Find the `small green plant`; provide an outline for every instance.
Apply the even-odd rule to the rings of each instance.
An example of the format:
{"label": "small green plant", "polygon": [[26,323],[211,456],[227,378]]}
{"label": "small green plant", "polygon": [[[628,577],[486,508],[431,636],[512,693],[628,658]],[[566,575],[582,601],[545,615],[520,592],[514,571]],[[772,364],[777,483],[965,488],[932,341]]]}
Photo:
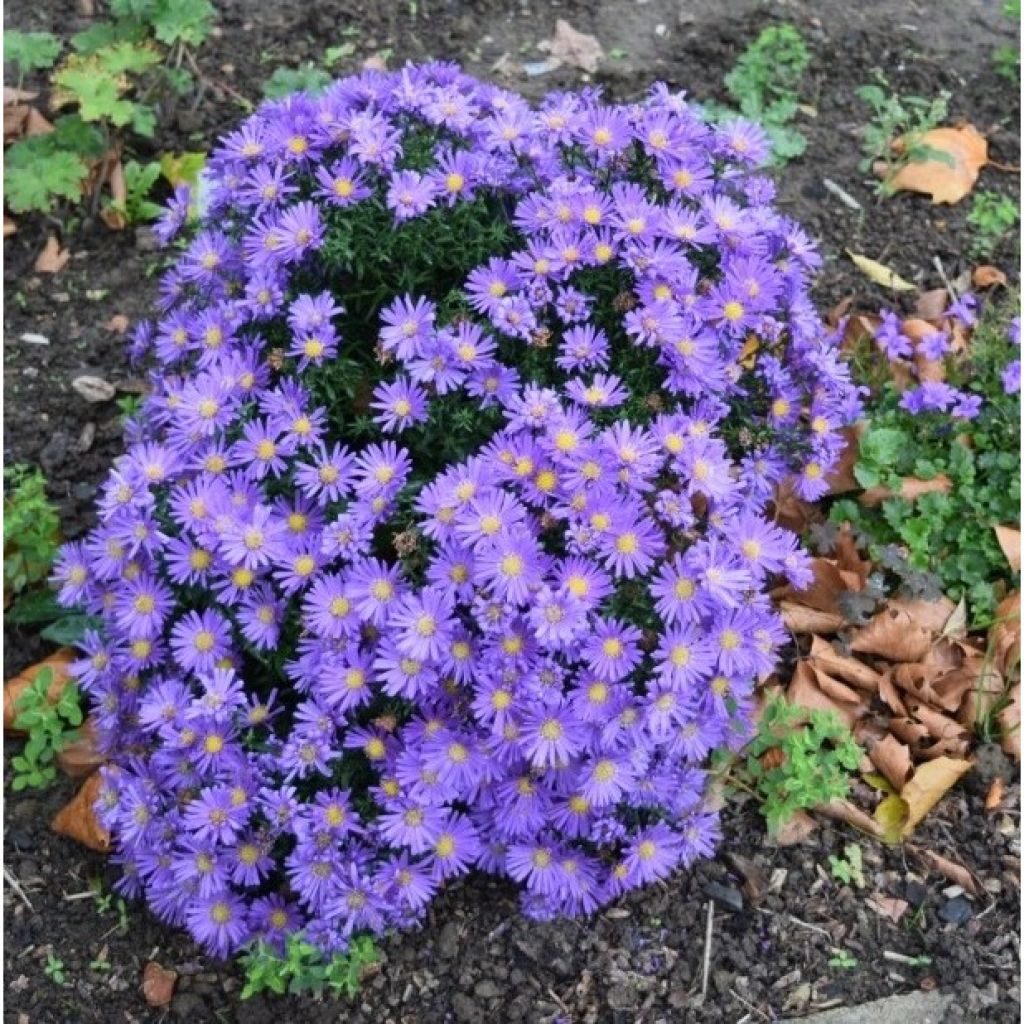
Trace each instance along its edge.
{"label": "small green plant", "polygon": [[240,997],[246,999],[265,990],[280,994],[310,993],[318,996],[327,990],[337,997],[343,995],[353,995],[358,991],[364,969],[378,960],[378,952],[370,935],[360,935],[353,939],[346,954],[336,954],[330,961],[325,961],[320,951],[297,935],[291,935],[288,940],[284,956],[278,956],[274,950],[262,941],[258,942],[240,957],[247,978]]}
{"label": "small green plant", "polygon": [[954,160],[950,155],[926,144],[923,140],[926,133],[939,125],[948,114],[949,91],[942,90],[937,97],[930,99],[913,95],[900,95],[894,92],[885,76],[876,68],[873,82],[859,87],[855,94],[871,108],[871,121],[865,126],[862,139],[863,158],[860,164],[861,172],[870,172],[879,161],[885,166],[878,188],[881,193],[890,193],[890,181],[900,168],[910,163],[933,159],[951,165]]}
{"label": "small green plant", "polygon": [[115,403],[120,411],[120,419],[123,424],[135,416],[142,404],[140,396],[133,394],[127,394],[117,398]]}
{"label": "small green plant", "polygon": [[105,955],[101,954],[89,962],[89,969],[97,973],[105,973],[111,970],[112,965]]}
{"label": "small green plant", "polygon": [[331,80],[331,74],[310,60],[296,68],[277,67],[262,87],[263,95],[269,98],[280,98],[296,91],[304,91],[314,95],[324,90]]}
{"label": "small green plant", "polygon": [[862,753],[848,729],[835,713],[789,704],[783,697],[774,697],[765,706],[756,735],[747,748],[746,764],[741,774],[751,783],[763,800],[762,810],[772,834],[797,812],[845,796],[849,788],[850,775],[858,766]]}
{"label": "small green plant", "polygon": [[[1006,44],[999,47],[993,52],[993,60],[997,73],[1015,83],[1020,83],[1020,73],[1021,57],[1019,45]],[[1012,21],[1014,31],[1019,31],[1021,20],[1021,0],[1008,0],[1003,6],[1003,14]]]}
{"label": "small green plant", "polygon": [[828,966],[837,969],[843,969],[845,970],[857,968],[858,963],[857,959],[848,951],[834,946],[832,950],[833,955],[828,961]]}
{"label": "small green plant", "polygon": [[60,523],[56,510],[47,497],[45,478],[40,470],[26,465],[16,465],[4,468],[4,592],[6,597],[12,598],[47,579],[60,541]]}
{"label": "small green plant", "polygon": [[141,164],[134,160],[129,160],[124,166],[126,197],[124,203],[108,202],[107,208],[121,214],[129,226],[154,220],[162,213],[162,206],[152,201],[148,198],[162,173],[160,162],[152,162]]}
{"label": "small green plant", "polygon": [[[151,139],[156,129],[156,102],[167,91],[185,95],[193,86],[193,76],[185,65],[195,66],[192,50],[206,39],[215,10],[209,0],[110,0],[110,20],[99,21],[71,38],[72,51],[55,67],[50,101],[53,108],[72,110],[56,120],[54,132],[17,140],[5,153],[4,180],[5,200],[12,212],[51,211],[60,200],[81,201],[100,158],[114,150],[124,149],[133,135]],[[43,33],[6,33],[5,61],[16,65],[20,82],[28,71],[53,67],[60,52],[60,41]],[[153,218],[155,207],[147,198],[156,178],[150,166],[128,161],[134,170],[125,169],[128,191],[125,215],[138,221]],[[99,184],[92,182],[94,196],[99,197]]]}
{"label": "small green plant", "polygon": [[46,785],[56,777],[55,757],[74,736],[74,731],[83,721],[78,685],[70,679],[65,685],[58,700],[54,702],[49,699],[49,690],[53,681],[53,670],[47,667],[39,671],[36,677],[17,699],[15,727],[28,733],[23,751],[12,758],[12,788],[16,791],[29,787],[38,788]]}
{"label": "small green plant", "polygon": [[[1017,579],[1000,547],[993,527],[1020,523],[1020,395],[1005,393],[1001,374],[1019,352],[1006,333],[1018,304],[1014,293],[1001,302],[988,305],[974,330],[966,356],[947,360],[947,382],[983,399],[980,411],[974,420],[955,420],[940,412],[913,414],[901,405],[902,394],[891,381],[871,379],[879,359],[869,351],[852,359],[855,378],[873,388],[870,426],[861,437],[854,477],[863,488],[887,487],[893,495],[872,508],[846,498],[834,503],[829,513],[833,524],[848,522],[865,539],[870,557],[884,567],[893,563],[887,552],[897,547],[912,569],[936,574],[950,599],[966,598],[970,622],[978,626],[989,622],[1002,595],[1016,585]],[[910,501],[898,496],[904,479],[932,480],[943,474],[950,485]]]}
{"label": "small green plant", "polygon": [[[799,109],[799,88],[812,56],[796,27],[785,24],[764,29],[739,58],[735,66],[725,77],[725,85],[742,115],[760,123],[771,141],[773,161],[781,165],[802,154],[806,148],[806,138],[790,126]],[[728,111],[716,108],[716,117],[728,117]]]}
{"label": "small green plant", "polygon": [[971,207],[967,216],[967,221],[972,230],[970,252],[973,258],[989,257],[1016,227],[1020,218],[1019,204],[1011,197],[993,190],[979,190],[973,194]]}
{"label": "small green plant", "polygon": [[863,888],[866,884],[863,869],[862,851],[858,844],[849,844],[845,846],[844,857],[829,856],[829,862],[832,875],[835,879],[848,885],[852,884],[859,888]]}
{"label": "small green plant", "polygon": [[65,985],[67,978],[63,962],[52,954],[52,952],[47,954],[47,960],[43,969],[45,974],[58,985]]}

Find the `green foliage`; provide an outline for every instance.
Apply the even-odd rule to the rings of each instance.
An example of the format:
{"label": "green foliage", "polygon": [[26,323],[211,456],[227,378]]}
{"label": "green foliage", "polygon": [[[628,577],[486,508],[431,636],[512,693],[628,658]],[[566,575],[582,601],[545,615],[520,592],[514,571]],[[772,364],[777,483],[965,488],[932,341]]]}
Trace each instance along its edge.
{"label": "green foliage", "polygon": [[[811,54],[797,29],[789,24],[765,28],[740,57],[735,66],[725,77],[725,85],[742,115],[760,123],[771,140],[774,163],[783,164],[803,153],[806,147],[806,138],[790,126],[798,111],[800,85],[811,60]],[[718,111],[719,116],[725,116],[724,111]]]}
{"label": "green foliage", "polygon": [[64,985],[67,980],[64,963],[59,959],[55,957],[52,953],[48,953],[46,963],[43,968],[46,975],[58,985]]}
{"label": "green foliage", "polygon": [[320,951],[297,935],[291,935],[288,940],[284,956],[280,956],[264,942],[259,941],[240,957],[246,978],[240,997],[246,999],[261,992],[268,991],[278,994],[309,993],[320,996],[326,989],[336,997],[343,995],[351,996],[358,992],[364,968],[376,962],[379,956],[373,940],[368,934],[354,937],[346,954],[335,954],[329,961],[325,961]]}
{"label": "green foliage", "polygon": [[865,126],[862,139],[862,150],[865,154],[860,164],[861,172],[870,172],[876,162],[881,161],[886,165],[886,171],[878,186],[879,191],[886,194],[891,192],[889,184],[898,170],[909,163],[933,159],[953,166],[953,157],[924,143],[923,136],[941,123],[948,113],[949,92],[943,89],[936,98],[928,99],[913,95],[902,96],[894,92],[882,72],[876,69],[873,82],[859,87],[855,94],[870,107],[872,114],[870,122]]}
{"label": "green foliage", "polygon": [[829,856],[829,861],[831,872],[834,878],[848,885],[852,884],[859,888],[864,888],[867,883],[863,872],[863,860],[861,848],[855,844],[849,844],[845,846],[844,857]]}
{"label": "green foliage", "polygon": [[88,173],[88,166],[77,153],[56,148],[49,142],[50,136],[44,135],[25,139],[12,144],[5,153],[4,168],[4,200],[13,213],[23,213],[33,211],[48,212],[56,200],[61,198],[76,202],[82,197],[84,184]]}
{"label": "green foliage", "polygon": [[25,75],[34,70],[40,70],[52,67],[60,52],[62,44],[56,36],[47,32],[25,32],[14,30],[9,30],[4,33],[3,47],[4,51],[4,62],[14,64],[18,72],[18,86],[20,87]]}
{"label": "green foliage", "polygon": [[993,190],[979,190],[973,194],[971,207],[966,219],[972,230],[970,249],[972,257],[979,258],[990,256],[1016,227],[1020,218],[1019,204],[1011,197]]}
{"label": "green foliage", "polygon": [[46,496],[44,475],[37,469],[22,464],[4,468],[4,593],[15,597],[28,588],[45,581],[49,574],[59,541],[59,518],[55,509]]}
{"label": "green foliage", "polygon": [[296,91],[304,91],[314,95],[324,90],[331,80],[331,75],[313,62],[307,62],[297,68],[278,67],[261,88],[267,98],[280,98]]}
{"label": "green foliage", "polygon": [[[1007,45],[999,46],[993,53],[993,60],[997,73],[1014,83],[1020,84],[1020,73],[1021,57],[1019,45]],[[1008,0],[1003,6],[1003,14],[1012,22],[1014,31],[1019,31],[1021,20],[1021,0]]]}
{"label": "green foliage", "polygon": [[11,766],[13,771],[12,788],[16,791],[29,787],[44,787],[56,777],[55,757],[74,735],[73,730],[81,725],[83,718],[77,684],[70,680],[65,685],[56,703],[50,701],[48,694],[53,678],[52,668],[43,668],[17,700],[15,726],[28,734],[22,753],[11,758]]}
{"label": "green foliage", "polygon": [[838,969],[853,969],[857,967],[858,963],[857,959],[847,950],[833,946],[833,955],[828,961],[828,966]]}
{"label": "green foliage", "polygon": [[142,164],[130,159],[124,166],[126,189],[126,198],[124,203],[109,202],[106,207],[122,214],[129,226],[154,220],[162,213],[162,206],[148,199],[156,182],[162,175],[161,165],[156,161]]}
{"label": "green foliage", "polygon": [[948,365],[949,383],[983,397],[982,411],[974,421],[954,420],[942,413],[911,414],[899,406],[900,394],[890,381],[874,388],[869,427],[862,439],[854,475],[862,487],[886,486],[898,494],[902,478],[929,480],[943,473],[952,481],[948,493],[928,493],[911,502],[895,496],[870,509],[849,498],[835,502],[829,514],[833,523],[849,522],[867,540],[870,557],[884,565],[888,559],[887,550],[894,546],[902,550],[911,568],[935,573],[952,600],[967,599],[970,620],[980,625],[990,619],[1002,593],[1017,582],[999,546],[993,526],[1020,523],[1020,395],[1005,395],[1000,381],[1004,366],[1019,353],[1006,337],[1007,325],[1016,308],[1016,295],[1000,304],[989,306],[971,338],[967,357]]}
{"label": "green foliage", "polygon": [[[746,764],[741,773],[755,788],[763,800],[762,810],[772,834],[798,811],[811,808],[846,795],[849,787],[849,776],[858,766],[863,752],[836,713],[792,705],[777,696],[765,706],[756,735],[747,748]],[[762,761],[762,756],[770,751],[772,755]]]}

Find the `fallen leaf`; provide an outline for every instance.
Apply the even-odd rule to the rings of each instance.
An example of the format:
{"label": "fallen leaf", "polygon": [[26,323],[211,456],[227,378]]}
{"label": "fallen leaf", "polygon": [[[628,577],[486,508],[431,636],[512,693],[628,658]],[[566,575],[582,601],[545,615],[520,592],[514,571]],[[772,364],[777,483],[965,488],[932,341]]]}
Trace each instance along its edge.
{"label": "fallen leaf", "polygon": [[170,1004],[178,977],[178,972],[165,968],[155,961],[147,961],[143,973],[142,991],[148,1005],[155,1008],[164,1007]]}
{"label": "fallen leaf", "polygon": [[888,606],[897,611],[906,614],[914,625],[931,633],[940,634],[956,608],[955,604],[949,597],[941,596],[932,600],[917,599],[913,600],[893,599],[889,601]]}
{"label": "fallen leaf", "polygon": [[985,893],[985,889],[977,875],[969,868],[964,865],[943,856],[934,851],[922,848],[912,843],[906,843],[906,850],[921,861],[930,869],[935,871],[950,881],[961,886],[967,894],[977,897],[982,897]]}
{"label": "fallen leaf", "polygon": [[818,557],[811,559],[812,580],[807,586],[799,589],[795,587],[788,587],[779,595],[788,599],[796,601],[818,611],[833,613],[840,613],[839,600],[848,591],[854,588],[851,581],[845,577],[834,560]]}
{"label": "fallen leaf", "polygon": [[939,159],[911,160],[886,179],[887,188],[893,191],[913,191],[930,195],[934,204],[944,203],[951,204],[958,202],[971,192],[981,170],[988,161],[987,139],[972,125],[965,123],[957,126],[932,129],[915,141],[915,145],[941,152],[953,160],[951,164]]}
{"label": "fallen leaf", "polygon": [[14,728],[14,722],[18,715],[17,702],[22,694],[36,679],[40,672],[48,668],[52,671],[52,678],[47,693],[48,699],[54,703],[58,701],[70,676],[70,666],[77,656],[71,648],[60,648],[58,651],[7,680],[4,685],[4,709],[3,722],[5,731],[16,735],[22,732]]}
{"label": "fallen leaf", "polygon": [[4,213],[3,222],[3,237],[6,238],[11,236],[17,232],[17,225],[15,221]]}
{"label": "fallen leaf", "polygon": [[836,495],[860,489],[860,485],[854,475],[853,470],[859,456],[860,438],[866,428],[867,423],[862,423],[852,427],[846,427],[840,432],[844,442],[844,447],[836,464],[827,479],[829,494]]}
{"label": "fallen leaf", "polygon": [[123,314],[115,314],[109,319],[105,325],[106,329],[114,332],[118,334],[124,334],[128,328],[130,322],[127,316]]}
{"label": "fallen leaf", "polygon": [[847,799],[834,799],[829,802],[816,807],[815,811],[834,820],[841,821],[866,834],[881,839],[882,829],[878,822],[864,811]]}
{"label": "fallen leaf", "polygon": [[996,776],[992,781],[984,803],[986,811],[991,812],[997,809],[1002,801],[1004,795],[1005,783],[1001,776]]}
{"label": "fallen leaf", "polygon": [[110,848],[109,835],[97,819],[93,808],[102,785],[102,779],[99,771],[94,771],[86,780],[73,799],[58,812],[51,823],[52,830],[58,834],[69,837],[98,852],[107,853]]}
{"label": "fallen leaf", "polygon": [[1010,670],[1020,662],[1021,627],[1021,599],[1019,591],[1014,591],[1001,601],[996,610],[994,622],[988,633],[988,643],[996,666],[1003,676],[1007,676]]}
{"label": "fallen leaf", "polygon": [[918,662],[927,653],[932,643],[931,632],[916,624],[909,612],[889,605],[870,619],[868,623],[854,634],[849,647],[853,652],[877,655],[892,661],[903,662]]}
{"label": "fallen leaf", "polygon": [[847,688],[837,689],[843,685],[834,680],[825,678],[804,660],[797,664],[786,692],[786,698],[789,703],[810,709],[835,712],[850,727],[866,709],[859,694]]}
{"label": "fallen leaf", "polygon": [[949,294],[945,287],[922,291],[917,298],[915,305],[916,316],[922,320],[937,323],[941,321],[948,306]]}
{"label": "fallen leaf", "polygon": [[41,273],[57,274],[66,265],[70,258],[70,250],[61,248],[55,236],[50,234],[42,250],[37,257],[34,264],[34,271]]}
{"label": "fallen leaf", "polygon": [[966,638],[968,626],[966,598],[962,596],[954,611],[944,625],[942,631],[942,636],[958,639]]}
{"label": "fallen leaf", "polygon": [[796,845],[803,842],[816,831],[818,824],[810,815],[803,811],[796,811],[792,816],[782,823],[774,833],[770,833],[769,838],[775,845],[782,846]]}
{"label": "fallen leaf", "polygon": [[996,525],[994,529],[998,543],[1012,571],[1019,572],[1021,567],[1021,533],[1019,529],[1003,525]]}
{"label": "fallen leaf", "polygon": [[897,688],[892,681],[892,671],[882,673],[879,682],[879,696],[883,703],[898,715],[904,716],[908,713]]}
{"label": "fallen leaf", "polygon": [[975,268],[970,277],[974,288],[981,290],[997,285],[1007,287],[1007,276],[1002,270],[990,265],[982,265]]}
{"label": "fallen leaf", "polygon": [[867,906],[879,915],[888,919],[897,924],[909,908],[909,902],[880,893],[874,893],[867,897],[865,901]]}
{"label": "fallen leaf", "polygon": [[116,394],[116,390],[112,384],[102,378],[90,375],[82,375],[72,381],[72,388],[86,400],[91,403],[100,403],[112,400]]}
{"label": "fallen leaf", "polygon": [[907,818],[901,829],[903,837],[909,836],[920,822],[945,794],[973,766],[970,760],[941,757],[919,766],[912,777],[901,790],[900,796],[907,806]]}
{"label": "fallen leaf", "polygon": [[604,58],[604,52],[600,43],[594,36],[579,32],[563,19],[557,19],[553,37],[537,44],[538,49],[551,55],[556,64],[566,64],[592,74],[597,71],[599,62]]}
{"label": "fallen leaf", "polygon": [[856,254],[847,249],[847,254],[861,272],[874,283],[898,292],[915,290],[916,286],[898,275],[890,268],[879,262],[860,254]]}
{"label": "fallen leaf", "polygon": [[769,880],[759,866],[750,858],[734,853],[726,853],[725,857],[733,871],[743,878],[742,891],[752,905],[759,904],[768,890]]}
{"label": "fallen leaf", "polygon": [[1011,690],[1008,696],[1008,702],[998,715],[1001,737],[1000,746],[1015,762],[1020,763],[1020,727],[1021,723],[1020,712],[1020,683],[1018,682]]}
{"label": "fallen leaf", "polygon": [[838,632],[844,625],[844,617],[838,613],[823,612],[794,602],[782,600],[779,605],[785,628],[796,634],[832,634]]}
{"label": "fallen leaf", "polygon": [[830,643],[819,636],[813,636],[809,656],[809,660],[813,667],[818,668],[855,686],[876,692],[879,686],[880,674],[869,666],[857,659],[838,654]]}
{"label": "fallen leaf", "polygon": [[868,750],[868,755],[872,763],[882,774],[897,792],[901,791],[914,772],[910,749],[889,733],[883,739]]}
{"label": "fallen leaf", "polygon": [[886,843],[896,843],[900,841],[905,823],[908,819],[909,811],[907,804],[899,795],[893,794],[884,798],[875,809],[874,817],[880,829],[880,838]]}
{"label": "fallen leaf", "polygon": [[105,183],[109,186],[111,194],[111,204],[100,210],[100,218],[109,229],[117,231],[123,230],[127,225],[127,219],[124,213],[127,201],[127,185],[122,163],[119,158],[114,158],[109,165],[105,178]]}
{"label": "fallen leaf", "polygon": [[76,732],[75,738],[66,744],[56,756],[57,765],[65,774],[74,779],[86,777],[107,760],[98,748],[93,720],[89,717]]}
{"label": "fallen leaf", "polygon": [[[901,479],[898,496],[908,501],[913,501],[925,494],[932,493],[948,494],[952,487],[952,480],[944,474],[939,473],[929,480],[923,480],[911,477]],[[865,490],[857,499],[862,506],[872,508],[895,496],[893,490],[884,484]]]}

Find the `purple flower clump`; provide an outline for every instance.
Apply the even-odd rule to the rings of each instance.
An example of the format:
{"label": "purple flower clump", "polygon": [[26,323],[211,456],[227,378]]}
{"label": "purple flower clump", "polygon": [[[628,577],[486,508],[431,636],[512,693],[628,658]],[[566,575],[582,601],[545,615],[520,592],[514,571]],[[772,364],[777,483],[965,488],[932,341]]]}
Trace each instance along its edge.
{"label": "purple flower clump", "polygon": [[[538,106],[443,63],[349,77],[324,91],[266,103],[212,152],[200,196],[202,215],[163,282],[157,320],[135,332],[134,356],[150,360],[152,388],[99,501],[99,524],[84,542],[65,546],[56,572],[62,602],[102,617],[75,667],[111,762],[98,810],[116,840],[122,887],[221,956],[260,938],[278,948],[295,932],[328,953],[344,950],[352,934],[415,925],[444,882],[477,868],[513,879],[529,916],[583,915],[710,852],[719,836],[703,765],[714,750],[741,746],[749,734],[755,682],[772,671],[785,632],[767,594],[775,576],[806,583],[809,564],[794,535],[772,524],[770,502],[782,484],[809,501],[823,494],[859,398],[808,297],[808,275],[819,260],[805,232],[772,207],[772,184],[752,170],[765,145],[757,127],[712,126],[681,96],[657,85],[641,103],[610,106],[595,92],[551,95]],[[493,252],[444,293],[392,289],[369,318],[352,314],[374,283],[338,270],[342,239],[368,210],[390,218],[389,232],[414,232],[476,204],[501,221]],[[437,468],[450,436],[430,431],[441,406],[495,428]],[[323,383],[342,364],[367,367],[365,394],[333,394]],[[190,198],[178,193],[161,231],[179,237]]]}

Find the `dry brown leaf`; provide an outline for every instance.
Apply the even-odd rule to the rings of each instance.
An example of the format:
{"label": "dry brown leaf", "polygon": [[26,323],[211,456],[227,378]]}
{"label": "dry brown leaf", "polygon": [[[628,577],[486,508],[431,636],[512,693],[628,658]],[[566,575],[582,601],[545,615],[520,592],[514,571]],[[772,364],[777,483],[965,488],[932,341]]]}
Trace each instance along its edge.
{"label": "dry brown leaf", "polygon": [[86,780],[74,798],[58,812],[51,823],[52,830],[58,834],[69,837],[98,852],[107,853],[110,848],[109,836],[96,817],[93,806],[98,797],[102,782],[99,771],[95,771]]}
{"label": "dry brown leaf", "polygon": [[93,720],[89,717],[77,732],[75,738],[66,744],[56,756],[58,767],[71,778],[85,778],[104,763],[105,758],[98,748]]}
{"label": "dry brown leaf", "polygon": [[840,570],[844,572],[852,572],[858,579],[860,583],[858,590],[863,589],[870,575],[872,567],[870,562],[862,558],[857,549],[857,543],[849,524],[843,524],[835,540],[833,547],[833,555]]}
{"label": "dry brown leaf", "polygon": [[835,799],[826,804],[819,805],[814,811],[835,820],[841,821],[860,831],[875,837],[881,837],[882,829],[877,821],[850,801],[845,799]]}
{"label": "dry brown leaf", "polygon": [[941,321],[948,305],[949,293],[945,287],[923,291],[919,294],[915,306],[916,316],[922,320],[931,322],[936,321]]}
{"label": "dry brown leaf", "polygon": [[952,882],[959,885],[969,894],[976,897],[982,897],[985,893],[985,889],[977,875],[969,868],[964,865],[943,856],[931,850],[924,849],[912,843],[907,843],[906,850],[920,860],[930,869]]}
{"label": "dry brown leaf", "polygon": [[819,636],[813,636],[809,657],[812,666],[839,678],[854,686],[873,691],[877,691],[879,687],[880,674],[860,660],[838,654],[830,643]]}
{"label": "dry brown leaf", "polygon": [[883,703],[899,716],[906,716],[907,711],[899,692],[892,680],[892,674],[891,670],[881,674],[879,681],[879,696]]}
{"label": "dry brown leaf", "polygon": [[1021,691],[1019,682],[1012,687],[1006,706],[999,712],[998,719],[1001,735],[1001,747],[1015,762],[1020,763],[1021,758],[1020,749],[1020,727],[1021,723],[1020,710]]}
{"label": "dry brown leaf", "polygon": [[890,600],[888,604],[890,608],[906,613],[917,627],[935,634],[941,634],[943,629],[956,609],[955,603],[945,595],[933,600],[917,599],[913,600],[895,599]]}
{"label": "dry brown leaf", "polygon": [[775,832],[769,835],[770,840],[779,846],[787,846],[800,844],[810,837],[817,829],[818,824],[810,815],[803,811],[796,811],[792,816],[783,822]]}
{"label": "dry brown leaf", "polygon": [[61,648],[53,654],[24,670],[5,682],[4,687],[4,731],[13,734],[20,734],[20,730],[14,729],[14,722],[18,715],[17,702],[21,695],[35,680],[40,672],[48,668],[52,671],[52,678],[47,693],[49,700],[54,703],[58,701],[70,676],[70,664],[77,659],[75,652],[70,648]]}
{"label": "dry brown leaf", "polygon": [[916,286],[900,276],[887,266],[877,261],[863,255],[854,253],[847,249],[846,253],[860,271],[874,283],[898,292],[915,290]]}
{"label": "dry brown leaf", "polygon": [[840,614],[839,601],[840,597],[851,589],[849,580],[845,578],[834,560],[817,557],[811,560],[812,582],[804,588],[787,587],[785,591],[785,597],[819,611]]}
{"label": "dry brown leaf", "polygon": [[61,249],[56,237],[52,234],[48,236],[44,247],[37,257],[34,264],[34,271],[41,273],[57,274],[66,265],[70,258],[70,249]]}
{"label": "dry brown leaf", "polygon": [[[845,695],[830,685],[831,693],[826,693],[819,675],[805,660],[797,664],[786,692],[786,699],[792,704],[814,710],[833,711],[850,727],[865,710],[861,696],[854,691],[844,688],[851,699],[847,699]],[[830,680],[838,686],[843,685]]]}
{"label": "dry brown leaf", "polygon": [[988,162],[987,140],[971,124],[965,123],[957,126],[932,129],[916,140],[916,144],[947,154],[953,161],[952,166],[940,160],[928,159],[908,162],[887,179],[888,188],[894,191],[913,191],[930,195],[934,204],[944,203],[951,204],[958,202],[971,192],[982,167]]}
{"label": "dry brown leaf", "polygon": [[1003,525],[995,525],[994,530],[1000,547],[1012,571],[1019,572],[1021,568],[1021,533],[1019,529]]}
{"label": "dry brown leaf", "polygon": [[995,665],[1004,676],[1008,674],[1010,669],[1020,662],[1021,626],[1021,599],[1019,591],[1014,591],[1001,601],[995,612],[995,621],[988,634],[988,641]]}
{"label": "dry brown leaf", "polygon": [[786,481],[778,487],[773,501],[775,521],[780,525],[801,535],[812,523],[821,521],[822,514],[818,506],[806,502],[797,495],[792,481]]}
{"label": "dry brown leaf", "polygon": [[909,908],[909,904],[907,901],[880,893],[874,893],[867,897],[865,901],[867,906],[879,915],[888,919],[897,924]]}
{"label": "dry brown leaf", "polygon": [[130,323],[129,318],[123,314],[115,314],[105,324],[106,329],[119,334],[124,334],[128,328]]}
{"label": "dry brown leaf", "polygon": [[922,659],[931,646],[931,633],[917,624],[908,611],[890,605],[874,616],[866,625],[855,633],[850,644],[850,650],[856,653],[874,654],[896,662],[916,662]]}
{"label": "dry brown leaf", "polygon": [[839,459],[827,479],[829,494],[837,495],[860,489],[860,485],[853,474],[853,470],[859,455],[859,441],[866,428],[866,422],[850,427],[842,428],[841,435],[844,440],[844,447]]}
{"label": "dry brown leaf", "polygon": [[872,763],[885,777],[897,792],[903,788],[914,772],[910,749],[890,734],[885,737],[868,750],[868,755]]}
{"label": "dry brown leaf", "polygon": [[3,221],[3,237],[6,238],[11,236],[17,232],[17,224],[12,218],[4,214]]}
{"label": "dry brown leaf", "polygon": [[908,817],[902,828],[902,836],[907,837],[927,814],[952,787],[973,766],[970,760],[939,757],[920,766],[902,789],[899,795],[908,806]]}
{"label": "dry brown leaf", "polygon": [[1007,276],[1002,270],[990,265],[980,265],[973,270],[971,279],[974,288],[981,290],[996,285],[1007,287]]}
{"label": "dry brown leaf", "polygon": [[106,173],[102,178],[110,188],[112,205],[106,207],[100,211],[100,218],[109,229],[117,231],[122,230],[127,226],[127,219],[123,212],[127,199],[127,186],[122,163],[115,154],[104,160]]}
{"label": "dry brown leaf", "polygon": [[178,977],[177,972],[163,967],[155,961],[148,961],[145,966],[143,973],[142,991],[147,1004],[155,1008],[165,1007],[170,1004]]}
{"label": "dry brown leaf", "polygon": [[838,632],[844,625],[844,617],[837,613],[822,612],[794,602],[782,600],[779,605],[784,624],[789,631],[796,634],[832,634]]}
{"label": "dry brown leaf", "polygon": [[903,664],[896,666],[892,674],[893,682],[912,698],[937,706],[948,712],[956,712],[961,705],[964,695],[981,679],[984,669],[983,659],[973,659],[968,664],[960,668],[949,670],[924,664]]}
{"label": "dry brown leaf", "polygon": [[912,343],[914,351],[913,358],[917,380],[924,381],[936,382],[945,380],[946,370],[945,361],[928,359],[922,351],[923,342],[941,331],[934,323],[917,317],[904,319],[900,331],[909,338]]}
{"label": "dry brown leaf", "polygon": [[553,37],[537,44],[539,50],[550,53],[552,59],[558,64],[566,64],[591,74],[597,71],[598,65],[604,56],[604,51],[599,41],[594,36],[579,32],[563,19],[557,19]]}
{"label": "dry brown leaf", "polygon": [[[899,497],[912,502],[925,494],[932,493],[948,494],[952,487],[952,481],[944,474],[940,473],[928,481],[912,477],[903,478],[900,482]],[[868,489],[858,496],[858,501],[862,506],[870,508],[878,505],[894,496],[892,489],[884,485],[880,485]]]}

